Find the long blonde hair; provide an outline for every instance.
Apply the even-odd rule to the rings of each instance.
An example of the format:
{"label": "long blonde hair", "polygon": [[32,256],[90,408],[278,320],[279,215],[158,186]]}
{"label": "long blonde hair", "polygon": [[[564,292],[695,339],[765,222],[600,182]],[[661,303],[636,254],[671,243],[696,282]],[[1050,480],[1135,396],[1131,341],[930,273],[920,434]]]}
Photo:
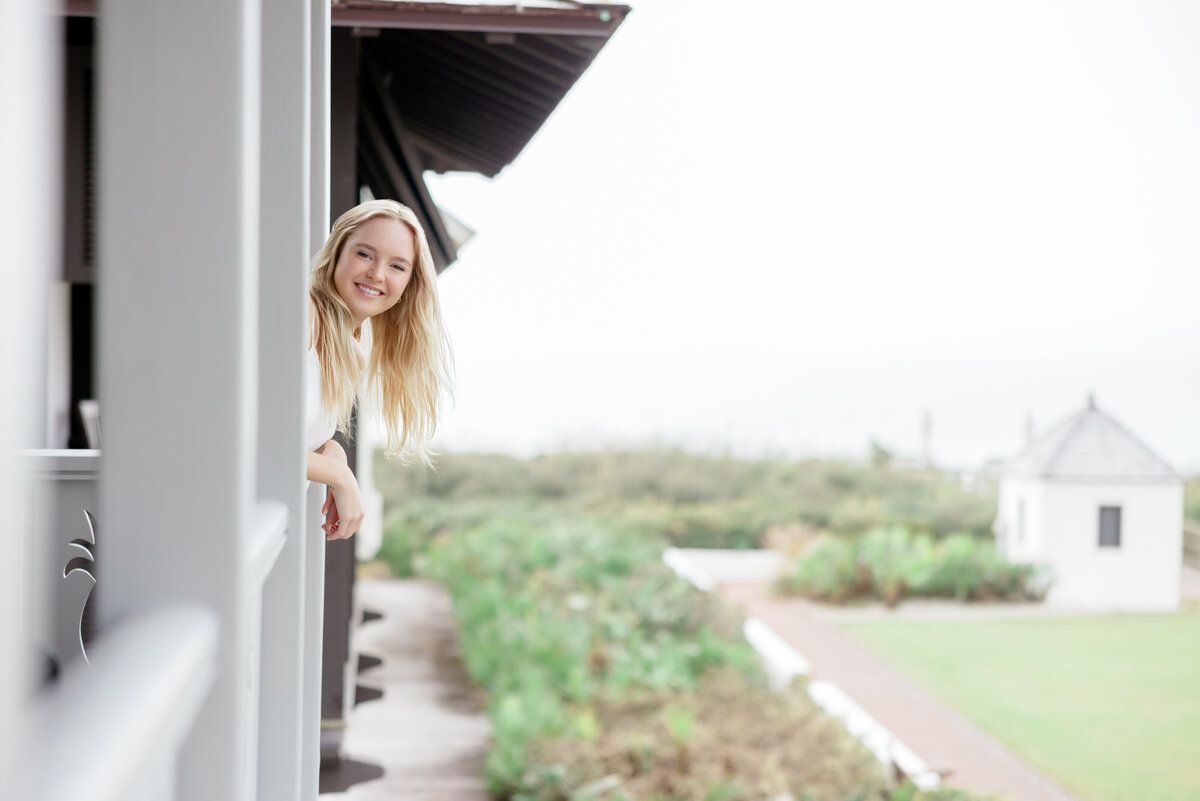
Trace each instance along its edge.
{"label": "long blonde hair", "polygon": [[363,391],[369,404],[379,412],[387,432],[389,457],[411,452],[426,465],[430,460],[429,441],[435,431],[442,394],[449,394],[452,358],[438,300],[436,271],[424,231],[411,209],[392,200],[372,200],[351,209],[337,219],[325,244],[313,260],[310,276],[310,296],[315,311],[313,342],[321,368],[322,401],[339,429],[348,434],[355,401],[359,398],[362,375],[354,342],[358,335],[352,313],[335,288],[334,273],[346,241],[363,222],[383,216],[406,225],[415,236],[415,260],[411,277],[398,303],[389,310],[363,322],[363,338],[371,347]]}

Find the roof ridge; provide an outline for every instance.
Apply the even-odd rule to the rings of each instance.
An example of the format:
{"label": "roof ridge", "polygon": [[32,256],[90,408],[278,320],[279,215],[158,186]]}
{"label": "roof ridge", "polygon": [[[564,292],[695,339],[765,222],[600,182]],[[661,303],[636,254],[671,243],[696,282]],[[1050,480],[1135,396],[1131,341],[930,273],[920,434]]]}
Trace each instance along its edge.
{"label": "roof ridge", "polygon": [[1180,474],[1164,459],[1110,414],[1096,407],[1091,397],[1087,407],[1062,419],[1027,447],[1021,455],[1007,463],[1006,472],[1047,480],[1107,480],[1182,481]]}
{"label": "roof ridge", "polygon": [[1123,425],[1115,418],[1110,415],[1104,415],[1108,421],[1131,441],[1138,446],[1164,469],[1173,476],[1182,480],[1182,476],[1164,459],[1152,449],[1139,437]]}
{"label": "roof ridge", "polygon": [[1071,418],[1064,418],[1056,423],[1041,434],[1027,441],[1023,447],[1012,457],[1007,461],[1016,461],[1032,458],[1034,454],[1042,444],[1057,435],[1058,431],[1068,424]]}
{"label": "roof ridge", "polygon": [[[1052,475],[1058,461],[1061,457],[1085,418],[1092,411],[1100,412],[1094,406],[1090,406],[1064,421],[1060,426],[1065,429],[1054,451],[1044,462],[1044,469],[1040,471],[1043,475]],[[1060,427],[1055,427],[1052,431],[1057,432]]]}

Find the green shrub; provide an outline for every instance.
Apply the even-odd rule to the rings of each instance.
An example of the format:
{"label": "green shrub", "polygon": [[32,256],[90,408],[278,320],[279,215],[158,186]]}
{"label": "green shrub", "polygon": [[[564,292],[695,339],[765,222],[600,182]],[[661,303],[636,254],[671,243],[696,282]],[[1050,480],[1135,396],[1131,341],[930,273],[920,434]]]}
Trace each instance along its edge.
{"label": "green shrub", "polygon": [[596,522],[561,524],[543,533],[520,519],[503,519],[441,540],[429,555],[428,573],[446,583],[455,599],[456,616],[464,632],[464,660],[471,676],[490,692],[510,692],[532,676],[560,697],[576,702],[592,696],[601,685],[661,687],[689,687],[698,673],[713,664],[754,664],[747,651],[735,641],[737,622],[726,618],[724,632],[715,631],[713,621],[722,617],[713,607],[717,600],[697,594],[660,564],[658,545]]}
{"label": "green shrub", "polygon": [[660,525],[669,542],[676,547],[745,549],[759,547],[764,528],[761,522],[748,516],[738,506],[706,504],[674,509]]}
{"label": "green shrub", "polygon": [[856,562],[869,579],[868,592],[891,606],[895,606],[908,592],[920,593],[936,557],[932,541],[928,536],[915,536],[907,529],[900,527],[875,529],[863,536],[854,550]]}
{"label": "green shrub", "polygon": [[950,536],[943,542],[940,557],[925,588],[928,595],[955,598],[959,600],[967,600],[977,593],[982,584],[982,577],[977,568],[977,543],[971,538],[964,535]]}
{"label": "green shrub", "polygon": [[925,791],[921,790],[909,781],[905,781],[893,790],[887,797],[887,801],[1000,801],[995,796],[975,794],[961,789],[944,787],[933,790]]}
{"label": "green shrub", "polygon": [[1039,599],[1044,596],[1044,589],[1040,584],[1040,572],[1034,565],[1008,562],[990,542],[983,542],[967,535],[953,535],[940,544],[940,556],[921,594],[930,596],[954,598],[958,600]]}
{"label": "green shrub", "polygon": [[409,519],[393,519],[389,523],[376,557],[387,564],[393,576],[404,578],[414,575],[413,558],[423,547],[426,534]]}
{"label": "green shrub", "polygon": [[831,536],[824,536],[814,542],[783,576],[780,585],[785,592],[791,592],[820,600],[842,602],[860,594],[860,574],[853,545],[843,539]]}
{"label": "green shrub", "polygon": [[484,771],[489,791],[498,796],[513,796],[529,789],[532,783],[528,777],[531,745],[539,738],[558,735],[566,730],[567,714],[559,698],[535,680],[531,680],[512,691],[495,696],[487,706],[492,728],[492,746],[485,757]]}
{"label": "green shrub", "polygon": [[901,527],[877,528],[851,541],[826,537],[800,556],[792,565],[779,585],[781,590],[821,600],[841,602],[857,597],[875,597],[893,606],[906,596],[954,598],[960,600],[1007,600],[1040,599],[1045,591],[1040,571],[1033,565],[1008,562],[990,543],[965,534],[952,535],[939,542]]}

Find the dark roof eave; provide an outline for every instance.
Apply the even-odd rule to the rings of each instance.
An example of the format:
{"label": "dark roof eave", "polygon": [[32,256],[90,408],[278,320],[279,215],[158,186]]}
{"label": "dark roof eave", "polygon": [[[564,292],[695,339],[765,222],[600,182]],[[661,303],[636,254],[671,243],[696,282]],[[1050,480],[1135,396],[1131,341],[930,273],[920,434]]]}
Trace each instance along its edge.
{"label": "dark roof eave", "polygon": [[[576,8],[518,8],[510,6],[380,2],[376,0],[349,0],[331,4],[331,25],[338,27],[362,27],[489,32],[548,34],[607,37],[612,35],[631,9],[625,5],[589,5]],[[64,0],[61,14],[68,17],[96,17],[98,0]]]}
{"label": "dark roof eave", "polygon": [[404,29],[543,34],[607,37],[612,35],[631,9],[628,5],[588,5],[575,8],[540,8],[487,5],[464,5],[444,3],[400,3],[375,0],[347,0],[332,3],[332,26],[344,27],[400,28]]}

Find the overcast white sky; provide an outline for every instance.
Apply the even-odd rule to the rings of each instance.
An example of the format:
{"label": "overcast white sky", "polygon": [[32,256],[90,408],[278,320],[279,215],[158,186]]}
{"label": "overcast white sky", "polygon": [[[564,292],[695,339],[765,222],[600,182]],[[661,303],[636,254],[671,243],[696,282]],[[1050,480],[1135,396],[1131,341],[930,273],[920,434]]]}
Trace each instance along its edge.
{"label": "overcast white sky", "polygon": [[457,360],[457,397],[438,438],[439,448],[516,451],[660,442],[760,453],[864,455],[872,437],[907,455],[920,449],[922,414],[932,414],[934,460],[963,468],[1019,450],[1028,413],[1039,431],[1083,407],[1088,393],[1178,469],[1200,469],[1200,64],[1200,3],[1179,2],[711,2],[707,0],[643,0],[521,157],[493,182],[469,175],[429,176],[437,201],[479,232],[440,282]]}

